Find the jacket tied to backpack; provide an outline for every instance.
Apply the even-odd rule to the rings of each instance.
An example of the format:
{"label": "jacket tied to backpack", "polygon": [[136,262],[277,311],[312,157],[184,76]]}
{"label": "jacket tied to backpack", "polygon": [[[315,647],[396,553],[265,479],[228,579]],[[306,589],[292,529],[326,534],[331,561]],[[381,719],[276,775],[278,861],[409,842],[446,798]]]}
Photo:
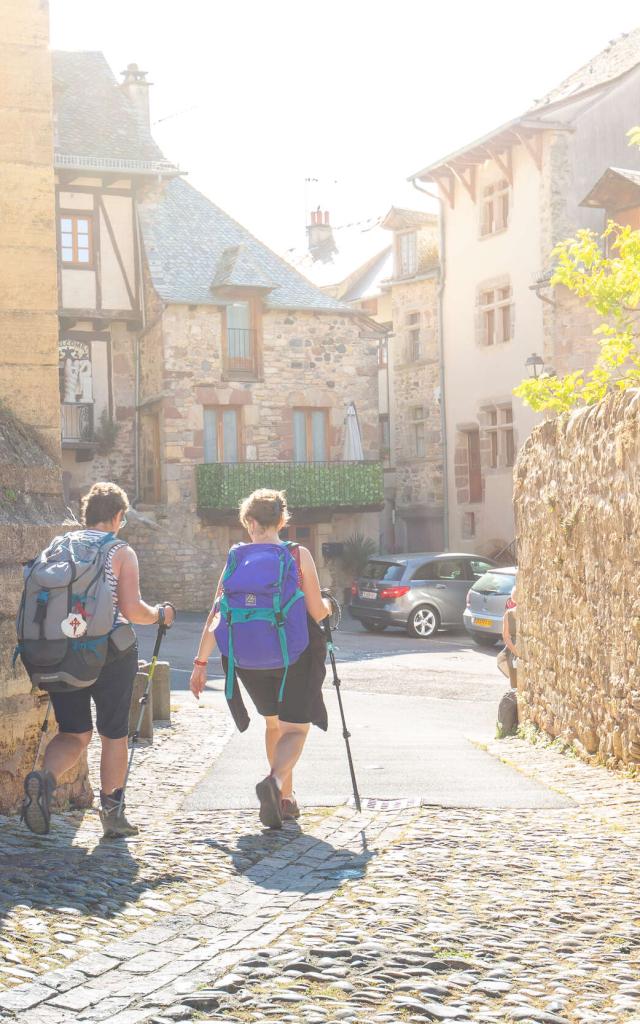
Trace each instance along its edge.
{"label": "jacket tied to backpack", "polygon": [[228,701],[234,696],[235,667],[257,669],[283,668],[279,698],[282,702],[289,666],[297,660],[310,643],[304,595],[299,585],[298,567],[289,544],[251,544],[235,544],[229,552],[222,580],[223,592],[216,605],[220,620],[213,631],[220,651],[228,660],[225,693]]}
{"label": "jacket tied to backpack", "polygon": [[116,650],[125,651],[135,643],[135,635],[129,623],[118,623],[112,591],[106,573],[107,558],[112,549],[125,545],[112,532],[99,539],[89,537],[81,530],[56,537],[46,549],[24,567],[24,587],[16,623],[18,641],[13,662],[20,656],[34,686],[50,692],[67,692],[88,687],[95,682],[107,659],[111,639]]}

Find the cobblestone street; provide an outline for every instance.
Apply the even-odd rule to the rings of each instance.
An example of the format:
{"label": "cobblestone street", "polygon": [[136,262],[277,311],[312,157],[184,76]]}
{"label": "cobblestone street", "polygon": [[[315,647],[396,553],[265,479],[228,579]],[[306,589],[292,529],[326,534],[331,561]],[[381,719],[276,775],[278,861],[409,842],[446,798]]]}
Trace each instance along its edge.
{"label": "cobblestone street", "polygon": [[139,752],[129,798],[133,820],[151,819],[138,838],[124,842],[100,842],[97,813],[58,815],[51,837],[39,839],[25,832],[14,818],[0,819],[0,853],[2,857],[0,1019],[28,1024],[61,1024],[68,1021],[222,1021],[385,1022],[430,1020],[571,1022],[640,1022],[640,938],[637,906],[640,792],[637,782],[584,764],[553,749],[515,739],[488,743],[488,752],[565,798],[568,807],[516,810],[382,804],[359,815],[348,805],[304,811],[299,825],[289,822],[280,833],[262,833],[253,810],[185,812],[184,799],[231,736],[230,720],[210,696],[199,709],[187,693],[173,693],[173,727],[157,730],[154,746]]}

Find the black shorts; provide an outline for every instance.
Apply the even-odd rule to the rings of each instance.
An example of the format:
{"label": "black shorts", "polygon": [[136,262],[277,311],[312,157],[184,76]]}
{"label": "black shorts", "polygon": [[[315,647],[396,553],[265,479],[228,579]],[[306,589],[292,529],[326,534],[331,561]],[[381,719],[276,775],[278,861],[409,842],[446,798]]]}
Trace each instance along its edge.
{"label": "black shorts", "polygon": [[[287,673],[284,693],[282,703],[278,701],[284,669],[280,668],[268,669],[249,669],[236,666],[236,675],[248,693],[259,714],[266,717],[276,716],[282,721],[297,724],[307,724],[311,722],[312,698],[310,683],[311,651],[308,646],[298,660],[290,665]],[[227,670],[228,659],[223,655],[222,660],[225,675]]]}
{"label": "black shorts", "polygon": [[96,681],[89,687],[72,692],[52,693],[51,698],[60,733],[81,733],[93,731],[91,698],[96,706],[96,724],[99,734],[109,739],[119,739],[128,736],[129,713],[134,682],[138,666],[138,651],[136,643],[129,650],[106,663]]}

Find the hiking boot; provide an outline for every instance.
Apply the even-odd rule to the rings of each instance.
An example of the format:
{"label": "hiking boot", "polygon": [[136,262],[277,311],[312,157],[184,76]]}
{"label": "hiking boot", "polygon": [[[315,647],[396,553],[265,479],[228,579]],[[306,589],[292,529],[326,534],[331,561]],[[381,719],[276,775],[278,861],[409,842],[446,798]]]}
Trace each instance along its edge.
{"label": "hiking boot", "polygon": [[123,804],[122,810],[119,809],[120,797],[120,790],[116,790],[112,795],[106,795],[101,792],[100,797],[101,801],[100,818],[103,828],[104,838],[130,837],[139,834],[139,829],[128,821],[125,815],[125,805]]}
{"label": "hiking boot", "polygon": [[261,823],[267,828],[278,829],[282,828],[282,820],[280,791],[273,776],[269,775],[256,785],[256,794],[260,802],[260,808],[259,815]]}
{"label": "hiking boot", "polygon": [[49,833],[51,813],[50,806],[52,796],[56,786],[56,779],[49,771],[32,771],[26,777],[24,783],[25,796],[22,804],[21,818],[29,829],[36,835],[45,835]]}
{"label": "hiking boot", "polygon": [[282,798],[281,803],[281,814],[283,821],[290,820],[297,820],[300,816],[300,809],[294,794],[290,797]]}

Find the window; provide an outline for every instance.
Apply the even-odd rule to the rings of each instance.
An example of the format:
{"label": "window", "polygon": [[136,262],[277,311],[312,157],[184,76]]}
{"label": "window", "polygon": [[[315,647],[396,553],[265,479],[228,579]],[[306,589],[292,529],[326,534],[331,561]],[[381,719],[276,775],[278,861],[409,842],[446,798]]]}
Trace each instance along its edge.
{"label": "window", "polygon": [[256,346],[256,334],[252,303],[248,301],[233,301],[225,307],[226,348],[225,355],[225,369],[228,374],[244,376],[254,376],[257,371]]}
{"label": "window", "polygon": [[407,314],[406,319],[406,361],[411,362],[417,361],[421,358],[420,319],[420,312],[412,312]]}
{"label": "window", "polygon": [[467,464],[468,468],[469,502],[481,502],[483,495],[480,450],[480,440],[479,429],[474,429],[466,432],[467,444]]}
{"label": "window", "polygon": [[389,582],[395,582],[402,579],[405,571],[405,565],[397,563],[386,562],[378,560],[371,560],[366,565],[362,576],[367,579],[371,579]]}
{"label": "window", "polygon": [[326,410],[318,409],[294,409],[293,415],[294,462],[322,462],[327,461],[327,452],[328,418]]}
{"label": "window", "polygon": [[488,346],[512,340],[513,330],[512,332],[513,311],[511,285],[503,286],[480,291],[478,301],[479,305],[480,339],[481,344]]}
{"label": "window", "polygon": [[390,422],[388,414],[379,414],[379,442],[382,455],[383,454],[388,454],[390,450]]}
{"label": "window", "polygon": [[87,268],[91,268],[93,264],[93,225],[91,215],[65,213],[60,216],[60,247],[62,263],[66,265]]}
{"label": "window", "polygon": [[484,430],[489,439],[487,458],[488,466],[493,469],[513,467],[515,460],[515,442],[513,422],[513,412],[511,406],[501,406],[484,409],[485,421]]}
{"label": "window", "polygon": [[398,237],[398,264],[399,276],[404,277],[412,276],[416,272],[417,266],[417,257],[416,232],[401,233]]}
{"label": "window", "polygon": [[204,407],[204,463],[226,462],[231,463],[239,462],[239,452],[240,448],[239,437],[240,423],[238,409],[231,407]]}
{"label": "window", "polygon": [[428,580],[433,578],[434,566],[434,562],[427,562],[419,566],[413,574],[411,578],[412,580]]}
{"label": "window", "polygon": [[481,236],[484,237],[498,232],[507,228],[509,215],[509,182],[504,179],[496,183],[484,188],[481,207]]}
{"label": "window", "polygon": [[470,568],[472,577],[477,580],[478,579],[487,572],[493,568],[491,564],[481,560],[475,559],[470,560]]}
{"label": "window", "polygon": [[426,421],[428,414],[425,406],[416,406],[411,409],[412,438],[414,453],[415,457],[422,457],[426,455]]}
{"label": "window", "polygon": [[466,568],[463,559],[443,559],[432,564],[432,578],[444,580],[466,580]]}
{"label": "window", "polygon": [[472,511],[464,511],[462,518],[462,537],[465,539],[471,539],[475,537],[476,529],[476,514]]}

